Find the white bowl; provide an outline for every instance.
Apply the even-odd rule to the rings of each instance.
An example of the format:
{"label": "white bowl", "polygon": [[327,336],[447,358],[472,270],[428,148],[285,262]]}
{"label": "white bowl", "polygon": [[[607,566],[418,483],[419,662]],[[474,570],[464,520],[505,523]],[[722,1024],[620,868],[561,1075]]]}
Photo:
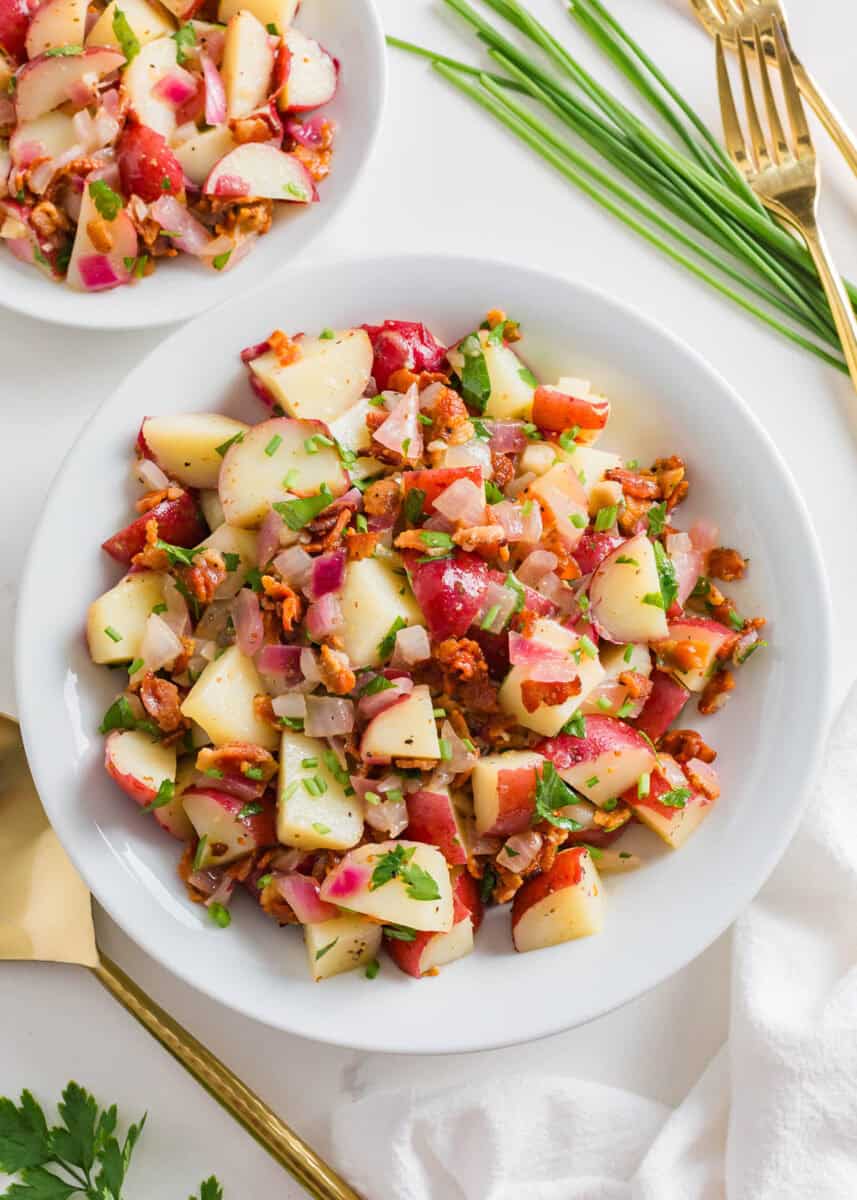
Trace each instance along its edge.
{"label": "white bowl", "polygon": [[[482,1049],[549,1035],[602,1014],[660,982],[706,948],[742,910],[772,869],[796,829],[826,727],[831,655],[830,615],[823,568],[806,510],[776,449],[744,403],[698,355],[633,311],[582,284],[505,263],[429,256],[354,261],[294,273],[288,291],[272,286],[208,314],[162,344],[131,374],[83,432],[50,491],[22,582],[16,643],[18,700],[29,759],[43,802],[65,847],[102,906],[144,949],[187,982],[263,1023],[326,1042],[377,1051],[446,1052]],[[606,929],[600,936],[521,956],[511,949],[508,908],[489,913],[475,952],[430,980],[412,981],[387,961],[373,983],[360,971],[316,985],[309,980],[301,934],[279,929],[240,896],[229,931],[218,930],[185,896],[175,870],[180,848],[139,812],[104,773],[98,723],[121,681],[89,662],[82,633],[86,607],[120,573],[98,545],[126,520],[131,505],[129,459],[141,417],[150,412],[222,409],[255,421],[264,415],[247,384],[237,353],[275,328],[314,330],[396,318],[423,320],[443,339],[460,335],[494,307],[504,308],[524,324],[523,354],[543,377],[585,376],[612,399],[615,413],[605,444],[644,460],[676,452],[688,462],[692,495],[681,518],[705,514],[719,521],[724,541],[751,556],[749,581],[733,590],[742,609],[770,617],[769,645],[743,670],[732,702],[715,718],[685,717],[719,749],[723,796],[703,827],[680,853],[669,853],[641,829],[649,863],[636,873],[607,879]]]}
{"label": "white bowl", "polygon": [[341,70],[336,96],[320,112],[336,121],[338,131],[330,176],[319,185],[320,201],[309,206],[284,204],[276,206],[273,227],[234,270],[218,274],[186,255],[158,263],[154,274],[133,285],[86,295],[48,278],[36,268],[19,262],[4,248],[0,250],[0,305],[36,318],[64,325],[95,329],[132,329],[179,323],[265,282],[284,270],[341,212],[369,162],[381,124],[386,95],[387,63],[383,29],[373,0],[304,0],[295,25],[318,40],[339,60]]}

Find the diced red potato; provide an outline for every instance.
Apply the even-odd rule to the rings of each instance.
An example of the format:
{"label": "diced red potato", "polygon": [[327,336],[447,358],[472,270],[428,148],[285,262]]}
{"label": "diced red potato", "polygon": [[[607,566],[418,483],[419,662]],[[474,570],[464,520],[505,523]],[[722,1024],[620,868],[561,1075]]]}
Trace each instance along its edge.
{"label": "diced red potato", "polygon": [[452,872],[452,887],[454,899],[463,904],[470,914],[473,922],[474,933],[478,932],[484,918],[484,904],[481,897],[479,884],[465,868]]}
{"label": "diced red potato", "polygon": [[349,481],[334,447],[316,443],[317,453],[308,454],[304,446],[315,434],[327,438],[326,427],[322,422],[275,417],[249,429],[244,438],[230,447],[223,458],[218,481],[218,490],[226,519],[229,523],[248,528],[258,527],[274,503],[285,501],[294,496],[308,496],[318,494],[323,483],[328,485],[333,499],[348,489]]}
{"label": "diced red potato", "polygon": [[477,467],[461,467],[426,469],[408,471],[403,478],[403,494],[406,499],[409,492],[415,489],[422,490],[425,494],[421,511],[422,515],[429,515],[435,512],[434,501],[449,487],[459,479],[468,479],[481,489],[483,482],[482,471]]}
{"label": "diced red potato", "polygon": [[602,636],[615,643],[650,642],[665,638],[668,633],[657,566],[651,542],[645,534],[639,534],[618,547],[602,561],[592,578],[589,590],[591,618]]}
{"label": "diced red potato", "polygon": [[76,144],[78,137],[72,117],[67,113],[58,110],[43,115],[32,121],[18,123],[9,141],[9,148],[13,161],[19,163],[28,159],[33,152],[33,146],[39,153],[39,157],[43,154],[52,158],[58,157]]}
{"label": "diced red potato", "polygon": [[147,126],[134,122],[126,125],[119,140],[116,151],[123,191],[128,196],[135,194],[147,203],[153,203],[166,194],[180,196],[185,191],[182,166],[162,135]]}
{"label": "diced red potato", "polygon": [[534,812],[537,778],[545,760],[541,753],[514,750],[484,756],[476,763],[471,777],[477,833],[482,835],[506,837],[528,829]]}
{"label": "diced red potato", "polygon": [[[121,208],[111,221],[100,217],[89,189],[90,177],[84,183],[79,219],[66,276],[67,285],[77,290],[89,292],[102,291],[127,283],[131,277],[129,265],[136,258],[138,246],[137,232],[127,212]],[[106,230],[111,242],[110,248],[105,254],[93,243],[89,230],[92,222],[99,222]]]}
{"label": "diced red potato", "polygon": [[35,8],[35,4],[31,5],[28,0],[0,0],[0,48],[14,60],[19,61],[25,57],[25,39],[31,16],[31,11]]}
{"label": "diced red potato", "polygon": [[588,521],[588,501],[582,485],[573,467],[567,463],[558,463],[531,484],[527,492],[538,501],[555,526],[564,545],[570,553],[575,550],[582,537]]}
{"label": "diced red potato", "polygon": [[379,666],[381,662],[379,645],[398,620],[408,626],[423,624],[422,613],[403,576],[396,572],[394,561],[373,557],[347,563],[344,587],[340,594],[340,603],[343,615],[343,629],[341,634],[345,651],[353,667],[358,668]]}
{"label": "diced red potato", "polygon": [[142,514],[123,529],[102,543],[102,548],[119,562],[129,565],[134,555],[140,552],[146,543],[146,525],[151,519],[157,521],[159,538],[173,545],[189,548],[198,545],[206,535],[207,529],[195,498],[189,492],[184,492],[175,500],[164,499],[151,510]]}
{"label": "diced red potato", "polygon": [[[453,923],[453,897],[448,865],[440,851],[425,844],[398,840],[360,846],[348,852],[326,877],[321,887],[321,898],[340,907],[363,914],[376,920],[425,931],[449,931]],[[392,852],[400,856],[402,850],[410,853],[408,865],[415,866],[426,872],[436,885],[440,898],[433,900],[418,900],[409,895],[405,882],[399,875],[373,887],[373,874],[384,857]]]}
{"label": "diced red potato", "polygon": [[183,843],[187,843],[195,839],[195,831],[185,811],[182,803],[184,792],[194,785],[196,777],[195,763],[191,760],[186,760],[179,768],[176,776],[173,797],[168,803],[160,805],[152,811],[158,825],[174,838]]}
{"label": "diced red potato", "polygon": [[407,796],[408,825],[403,835],[406,839],[433,845],[440,849],[450,866],[464,865],[468,859],[455,807],[448,792],[422,790]]}
{"label": "diced red potato", "polygon": [[179,22],[184,22],[189,20],[202,6],[205,0],[162,0],[164,7],[173,14]]}
{"label": "diced red potato", "polygon": [[424,616],[431,638],[436,642],[452,637],[463,637],[482,607],[489,580],[489,573],[485,561],[474,554],[458,551],[453,556],[431,561],[421,562],[417,554],[405,556],[405,563],[416,599]]}
{"label": "diced red potato", "polygon": [[279,91],[278,102],[281,109],[296,112],[308,111],[326,103],[335,95],[338,78],[338,63],[318,42],[293,27],[286,30],[283,35],[286,50],[287,72],[285,80]]}
{"label": "diced red potato", "polygon": [[217,126],[196,133],[172,148],[175,158],[190,181],[199,187],[203,185],[218,162],[236,147],[236,142],[230,129],[226,126]]}
{"label": "diced red potato", "polygon": [[512,908],[512,933],[515,949],[520,952],[544,948],[600,932],[603,922],[602,886],[590,853],[584,847],[573,847],[558,854],[550,870],[526,880],[515,896]]}
{"label": "diced red potato", "polygon": [[[703,690],[717,663],[717,653],[727,641],[734,638],[734,632],[716,621],[706,618],[684,617],[680,620],[670,622],[666,636],[670,644],[667,667],[689,691],[698,692]],[[675,664],[675,657],[679,653],[693,663],[685,670],[679,670]]]}
{"label": "diced red potato", "polygon": [[86,46],[119,46],[119,40],[113,28],[114,15],[117,9],[122,12],[141,46],[159,37],[171,35],[175,27],[174,22],[160,7],[156,8],[146,0],[111,0],[87,34],[85,41]]}
{"label": "diced red potato", "polygon": [[312,876],[293,872],[277,880],[278,889],[289,904],[298,920],[303,924],[316,924],[336,918],[340,911],[334,906],[320,900],[320,882]]}
{"label": "diced red potato", "polygon": [[128,574],[91,604],[88,612],[86,634],[90,654],[94,662],[100,664],[114,664],[133,661],[138,655],[148,619],[154,606],[163,601],[164,574],[157,572],[144,570]]}
{"label": "diced red potato", "polygon": [[[641,797],[637,786],[630,787],[623,797],[640,821],[651,829],[672,849],[679,849],[698,827],[714,806],[714,801],[693,787],[679,764],[670,755],[660,754],[657,767],[650,773],[648,794]],[[663,804],[662,798],[672,793],[673,804]],[[687,793],[683,796],[676,796],[676,792]]]}
{"label": "diced red potato", "polygon": [[181,704],[182,714],[200,725],[213,743],[218,746],[233,742],[244,742],[258,745],[269,750],[277,749],[280,740],[277,731],[257,715],[254,702],[257,695],[263,694],[265,690],[253,660],[243,654],[236,644],[229,647],[215,660],[207,665]]}
{"label": "diced red potato", "polygon": [[[325,759],[325,753],[329,748],[326,742],[289,730],[284,730],[281,737],[278,794],[277,836],[282,844],[308,850],[324,849],[339,852],[349,849],[359,843],[364,831],[364,802],[355,794],[347,795],[342,783],[332,772]],[[312,762],[315,766],[303,766]]]}
{"label": "diced red potato", "polygon": [[645,703],[645,696],[636,699],[627,683],[620,682],[620,677],[627,672],[647,680],[652,672],[651,653],[646,645],[629,643],[628,646],[603,644],[600,653],[600,659],[606,675],[601,683],[589,696],[581,707],[583,712],[616,716],[620,711],[623,718],[632,719],[640,715]]}
{"label": "diced red potato", "polygon": [[[224,557],[225,562],[232,562],[227,556],[238,556],[237,565],[231,570],[227,568],[227,576],[219,585],[215,593],[215,600],[225,600],[234,598],[244,585],[248,575],[258,564],[258,537],[255,531],[241,529],[221,522],[215,524],[214,531],[206,537],[200,545],[218,550]],[[212,493],[202,493],[202,497],[210,495],[217,495]]]}
{"label": "diced red potato", "polygon": [[266,29],[272,24],[281,35],[290,27],[299,6],[300,0],[220,0],[217,12],[218,20],[225,24],[238,12],[245,9],[251,12]]}
{"label": "diced red potato", "polygon": [[519,724],[549,737],[556,735],[571,718],[590,694],[601,682],[604,672],[597,656],[591,657],[581,646],[579,634],[548,618],[539,618],[534,621],[530,640],[543,645],[567,659],[562,665],[568,669],[570,663],[576,667],[576,676],[580,683],[579,690],[558,704],[540,703],[532,713],[524,703],[523,683],[532,678],[532,671],[541,664],[513,666],[498,693],[498,699],[502,710],[515,718]]}
{"label": "diced red potato", "polygon": [[250,427],[244,423],[216,413],[185,413],[144,418],[138,437],[138,447],[171,478],[188,487],[212,490],[217,487],[223,456],[217,450],[235,438],[244,435]]}
{"label": "diced red potato", "polygon": [[[534,388],[525,365],[512,348],[504,343],[495,343],[489,340],[489,331],[481,330],[475,335],[479,338],[490,382],[490,392],[485,409],[485,416],[501,419],[529,419],[533,405]],[[464,363],[464,358],[458,345],[447,350],[447,358],[454,371],[460,376]]]}
{"label": "diced red potato", "polygon": [[379,390],[386,390],[391,375],[396,371],[405,368],[416,373],[440,371],[446,356],[446,350],[423,324],[396,320],[387,320],[381,325],[363,327],[371,340],[374,357],[371,373]]}
{"label": "diced red potato", "polygon": [[403,972],[416,978],[431,974],[436,974],[438,969],[472,952],[474,945],[474,925],[469,909],[454,895],[453,928],[447,932],[418,932],[412,941],[390,938],[385,940],[386,948],[391,958]]}
{"label": "diced red potato", "polygon": [[87,0],[47,0],[36,9],[30,22],[26,38],[26,52],[29,59],[34,59],[46,51],[72,45],[79,45],[83,44],[86,18]]}
{"label": "diced red potato", "polygon": [[564,733],[537,746],[536,751],[552,762],[561,778],[577,791],[599,807],[621,795],[643,775],[652,770],[657,757],[643,736],[623,722],[610,716],[593,715],[585,717],[585,736],[580,738]]}
{"label": "diced red potato", "polygon": [[257,803],[262,805],[262,812],[244,816],[240,815],[246,806],[246,801],[214,788],[189,788],[182,797],[183,807],[201,842],[206,839],[196,863],[200,869],[226,865],[256,850],[276,844],[275,807],[268,797],[264,796]]}
{"label": "diced red potato", "polygon": [[177,69],[177,44],[171,36],[163,36],[154,39],[143,46],[123,72],[122,89],[129,99],[131,110],[141,124],[170,140],[177,127],[176,109],[155,90],[163,78]]}
{"label": "diced red potato", "polygon": [[550,443],[551,448],[560,459],[573,467],[588,496],[594,487],[604,480],[604,476],[608,470],[622,467],[623,461],[619,455],[576,443],[568,450],[564,450],[558,442]]}
{"label": "diced red potato", "polygon": [[420,685],[371,719],[365,730],[360,745],[360,755],[365,762],[385,764],[398,759],[440,759],[440,749],[431,695],[427,686]]}
{"label": "diced red potato", "polygon": [[377,958],[381,946],[382,936],[382,925],[360,916],[350,914],[339,916],[324,922],[304,925],[304,935],[311,976],[316,982],[365,965]]}
{"label": "diced red potato", "polygon": [[619,547],[623,545],[625,539],[616,534],[589,529],[584,532],[583,536],[575,548],[572,555],[584,576],[593,573],[604,559]]}
{"label": "diced red potato", "polygon": [[569,394],[559,387],[540,386],[536,389],[533,402],[532,421],[542,430],[558,433],[578,427],[576,440],[586,444],[595,443],[609,420],[610,403],[607,399]]}
{"label": "diced red potato", "polygon": [[667,673],[656,669],[652,673],[653,688],[640,715],[634,722],[637,729],[644,733],[653,741],[657,741],[667,730],[683,709],[690,696],[689,690]]}
{"label": "diced red potato", "polygon": [[15,97],[16,116],[19,122],[31,121],[63,104],[69,99],[75,84],[79,84],[87,76],[94,76],[99,79],[106,77],[125,63],[124,54],[111,48],[93,47],[75,55],[61,56],[42,54],[26,63],[18,70]]}
{"label": "diced red potato", "polygon": [[149,805],[155,798],[161,785],[166,781],[174,781],[176,773],[176,746],[167,746],[141,731],[127,730],[113,730],[105,741],[104,761],[106,770],[122,789],[141,806]]}
{"label": "diced red potato", "polygon": [[215,164],[202,188],[205,194],[223,198],[263,198],[308,204],[315,196],[313,180],[300,160],[293,155],[266,143],[253,142],[237,146]]}
{"label": "diced red potato", "polygon": [[274,64],[274,53],[268,33],[259,20],[248,9],[242,9],[229,19],[226,32],[221,72],[226,95],[227,114],[230,119],[245,116],[260,106],[267,97]]}
{"label": "diced red potato", "polygon": [[278,403],[290,416],[314,418],[330,424],[357,404],[363,395],[371,376],[373,356],[370,339],[363,329],[335,331],[332,338],[301,336],[293,339],[298,348],[295,359],[283,365],[271,349],[247,362],[251,375],[270,397],[270,404]]}

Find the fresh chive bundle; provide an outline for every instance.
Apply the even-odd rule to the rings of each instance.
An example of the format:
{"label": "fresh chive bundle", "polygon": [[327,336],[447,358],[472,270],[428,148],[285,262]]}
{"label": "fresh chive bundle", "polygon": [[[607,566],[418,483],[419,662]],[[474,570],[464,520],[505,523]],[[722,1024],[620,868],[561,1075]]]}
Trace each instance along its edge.
{"label": "fresh chive bundle", "polygon": [[[390,36],[387,40],[395,47],[427,58],[446,80],[481,106],[577,188],[662,253],[777,332],[843,372],[847,371],[827,301],[806,248],[768,214],[705,124],[657,66],[599,0],[571,0],[567,9],[572,20],[637,92],[681,149],[636,115],[600,84],[518,0],[484,0],[484,4],[525,40],[512,41],[465,0],[444,0],[474,31],[501,72],[484,70]],[[572,145],[566,131],[572,131],[612,169],[612,173]],[[560,123],[549,124],[538,114],[541,107]],[[846,283],[852,302],[857,298],[857,288]],[[540,51],[540,62],[526,42]]]}

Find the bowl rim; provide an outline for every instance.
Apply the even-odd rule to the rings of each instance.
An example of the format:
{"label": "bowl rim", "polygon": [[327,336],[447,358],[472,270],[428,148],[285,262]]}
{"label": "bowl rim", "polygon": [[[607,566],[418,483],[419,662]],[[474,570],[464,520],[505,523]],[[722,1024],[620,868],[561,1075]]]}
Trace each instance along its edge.
{"label": "bowl rim", "polygon": [[[445,1045],[423,1047],[384,1044],[380,1037],[367,1036],[358,1041],[333,1029],[322,1037],[308,1030],[300,1020],[286,1024],[273,1013],[268,1018],[243,999],[223,996],[216,987],[195,977],[191,964],[176,960],[160,945],[143,941],[109,896],[102,893],[101,880],[89,881],[80,865],[76,846],[64,847],[98,902],[135,945],[186,984],[215,1001],[273,1029],[323,1044],[367,1052],[425,1055],[479,1052],[538,1041],[593,1021],[639,998],[698,958],[736,920],[765,884],[792,840],[803,817],[829,731],[833,708],[833,616],[829,585],[819,543],[806,504],[785,461],[772,438],[740,394],[702,354],[662,324],[625,301],[590,283],[509,259],[440,251],[347,257],[335,263],[305,264],[300,269],[307,277],[348,267],[370,277],[388,277],[388,273],[430,264],[445,264],[447,277],[453,269],[470,272],[498,268],[596,299],[621,319],[632,321],[656,339],[664,339],[676,354],[701,373],[761,439],[780,474],[778,484],[790,494],[809,558],[804,570],[815,582],[817,593],[816,627],[819,653],[814,672],[817,701],[809,737],[802,786],[787,818],[775,826],[754,872],[746,872],[730,903],[708,920],[702,940],[677,955],[668,968],[658,968],[613,1004],[592,1003],[571,1025],[566,1020],[542,1020],[540,1029],[464,1040],[444,1032]],[[89,418],[71,446],[49,488],[32,537],[21,580],[15,624],[14,677],[17,703],[25,749],[38,790],[44,752],[37,739],[40,697],[36,685],[27,679],[24,649],[39,630],[29,628],[30,597],[39,585],[36,568],[40,544],[49,532],[50,498],[54,489],[71,468],[79,446],[90,436],[102,413],[137,374],[144,375],[155,356],[184,336],[186,329],[179,329],[152,349],[117,385]],[[254,301],[254,297],[277,286],[274,281],[233,298],[207,313]],[[47,797],[42,801],[50,819],[52,804]]]}
{"label": "bowl rim", "polygon": [[[288,259],[272,266],[263,282],[253,281],[241,287],[240,272],[236,271],[234,288],[226,295],[214,300],[181,304],[164,315],[159,311],[158,293],[153,292],[147,315],[125,315],[121,303],[113,316],[109,307],[100,306],[87,314],[85,305],[68,305],[68,311],[50,311],[50,297],[70,291],[63,283],[36,276],[42,285],[30,298],[29,289],[17,300],[13,275],[0,298],[0,311],[12,312],[50,326],[91,331],[121,332],[154,329],[182,324],[252,291],[261,290],[290,270],[303,265],[303,257],[307,248],[331,229],[342,216],[373,161],[383,127],[389,92],[389,59],[384,28],[376,0],[358,0],[364,6],[377,69],[371,72],[375,92],[374,117],[369,126],[365,151],[344,191],[327,201],[322,197],[319,203],[325,206],[326,219],[310,225],[300,246]],[[266,242],[263,238],[253,252],[261,254]],[[5,250],[0,266],[7,262]]]}

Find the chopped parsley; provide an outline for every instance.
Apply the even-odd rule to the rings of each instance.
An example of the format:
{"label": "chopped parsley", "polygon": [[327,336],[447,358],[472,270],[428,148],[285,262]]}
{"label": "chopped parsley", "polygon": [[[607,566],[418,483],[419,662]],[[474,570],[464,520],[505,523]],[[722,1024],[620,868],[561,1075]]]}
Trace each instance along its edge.
{"label": "chopped parsley", "polygon": [[387,659],[393,652],[398,631],[406,627],[406,622],[401,616],[397,616],[387,633],[379,643],[377,649],[382,660]]}
{"label": "chopped parsley", "polygon": [[744,618],[739,615],[734,609],[730,609],[727,620],[730,626],[734,631],[739,632],[743,630],[744,626]]}
{"label": "chopped parsley", "polygon": [[133,30],[124,12],[117,6],[114,10],[112,20],[112,30],[128,63],[132,61],[140,51],[140,43]]}
{"label": "chopped parsley", "polygon": [[483,903],[487,903],[490,899],[497,881],[497,876],[493,867],[490,864],[485,867],[482,878],[479,885],[480,895]]}
{"label": "chopped parsley", "polygon": [[404,511],[407,521],[412,525],[416,524],[423,513],[426,496],[425,490],[417,487],[413,487],[408,490],[404,502]]}
{"label": "chopped parsley", "polygon": [[519,378],[525,383],[534,388],[538,387],[538,381],[532,371],[527,367],[523,365],[518,372]]}
{"label": "chopped parsley", "polygon": [[[274,22],[266,23],[266,29],[268,33],[275,37],[280,36],[278,28]],[[326,331],[319,335],[323,338],[328,337],[332,337],[333,335],[330,331]]]}
{"label": "chopped parsley", "polygon": [[576,425],[564,431],[559,438],[559,445],[566,453],[570,453],[574,451],[576,447],[576,439],[580,432],[580,427]]}
{"label": "chopped parsley", "polygon": [[155,543],[155,547],[165,553],[171,566],[192,566],[194,556],[202,551],[199,549],[190,549],[173,545],[158,538]]}
{"label": "chopped parsley", "polygon": [[245,579],[245,584],[251,588],[255,593],[261,593],[263,590],[261,570],[254,566],[247,571]]}
{"label": "chopped parsley", "polygon": [[326,329],[322,330],[319,336],[321,340],[332,340],[335,338],[335,334],[333,330],[329,328],[324,328]]}
{"label": "chopped parsley", "polygon": [[664,609],[668,610],[676,600],[678,593],[678,585],[677,576],[674,564],[661,543],[655,540],[653,546],[664,605]]}
{"label": "chopped parsley", "polygon": [[170,192],[172,189],[172,185],[171,181],[168,176],[163,176],[161,180],[161,190],[165,192]]}
{"label": "chopped parsley", "polygon": [[315,953],[315,960],[318,961],[334,947],[338,942],[339,938],[337,937],[321,948]]}
{"label": "chopped parsley", "polygon": [[473,418],[471,422],[474,429],[475,435],[479,440],[490,440],[491,436],[491,432],[483,421],[477,418]]}
{"label": "chopped parsley", "polygon": [[323,482],[319,494],[306,498],[273,503],[273,507],[282,517],[291,530],[296,532],[302,529],[332,503],[333,497],[328,484]]}
{"label": "chopped parsley", "polygon": [[257,801],[246,803],[238,813],[238,819],[245,819],[259,814],[264,811],[263,805]]}
{"label": "chopped parsley", "polygon": [[170,36],[176,43],[176,60],[179,65],[183,65],[188,56],[186,51],[196,45],[196,34],[193,27],[190,23],[186,23]]}
{"label": "chopped parsley", "polygon": [[370,892],[375,890],[395,878],[400,878],[405,885],[407,894],[411,899],[421,901],[431,901],[440,899],[440,893],[435,879],[425,870],[411,861],[417,848],[399,845],[381,856],[374,869],[370,882]]}
{"label": "chopped parsley", "polygon": [[488,504],[493,505],[502,502],[505,498],[501,489],[491,480],[485,481],[485,493]]}
{"label": "chopped parsley", "polygon": [[232,254],[232,250],[228,250],[213,257],[212,261],[212,265],[215,270],[222,271],[227,264]]}
{"label": "chopped parsley", "polygon": [[687,788],[675,788],[657,797],[657,802],[665,806],[675,808],[684,808],[688,800],[691,796],[691,791]]}
{"label": "chopped parsley", "polygon": [[122,207],[122,197],[116,192],[102,179],[97,179],[89,183],[88,190],[90,195],[99,214],[107,221],[114,221]]}
{"label": "chopped parsley", "polygon": [[616,563],[622,565],[632,565],[639,568],[639,561],[631,556],[621,555],[616,558]]}
{"label": "chopped parsley", "polygon": [[408,927],[396,925],[384,926],[383,934],[387,939],[396,940],[407,942],[413,942],[416,938],[416,931]]}
{"label": "chopped parsley", "polygon": [[484,413],[491,391],[491,382],[481,342],[477,334],[473,333],[464,338],[458,348],[463,360],[460,372],[460,378],[463,398],[467,404],[479,413]]}
{"label": "chopped parsley", "polygon": [[360,696],[370,696],[376,694],[394,687],[393,683],[382,675],[377,675],[366,684],[360,691]]}
{"label": "chopped parsley", "polygon": [[164,779],[159,786],[158,790],[153,800],[148,804],[140,809],[140,813],[147,813],[159,808],[163,807],[174,800],[175,788],[174,782],[168,779]]}
{"label": "chopped parsley", "polygon": [[537,426],[531,422],[526,422],[522,424],[522,431],[529,440],[539,440],[540,434]]}
{"label": "chopped parsley", "polygon": [[233,573],[239,568],[241,560],[240,554],[237,553],[223,552],[222,556],[227,570],[229,573]]}
{"label": "chopped parsley", "polygon": [[534,822],[545,820],[557,827],[576,832],[582,828],[581,824],[572,818],[559,815],[557,810],[577,802],[575,794],[557,773],[553,763],[546,761],[536,777],[536,788]]}
{"label": "chopped parsley", "polygon": [[105,734],[117,729],[124,730],[137,730],[149,733],[155,738],[161,738],[160,729],[150,720],[136,718],[127,696],[121,695],[111,705],[106,712],[99,727],[99,732]]}
{"label": "chopped parsley", "polygon": [[666,522],[667,510],[665,501],[652,506],[647,513],[648,531],[652,536],[656,536],[662,533]]}

